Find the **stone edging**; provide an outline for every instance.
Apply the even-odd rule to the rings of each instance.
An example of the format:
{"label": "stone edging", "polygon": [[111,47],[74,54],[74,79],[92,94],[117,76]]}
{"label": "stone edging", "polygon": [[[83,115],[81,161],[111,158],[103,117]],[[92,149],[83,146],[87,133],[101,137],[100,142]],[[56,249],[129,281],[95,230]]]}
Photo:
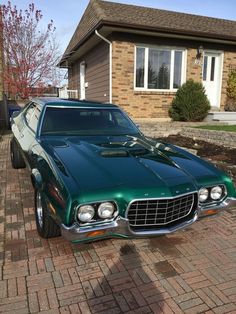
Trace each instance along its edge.
{"label": "stone edging", "polygon": [[158,138],[159,137],[166,137],[173,134],[179,134],[185,137],[191,138],[208,142],[218,145],[223,146],[230,148],[236,148],[236,133],[232,132],[221,131],[209,130],[201,129],[192,127],[192,126],[205,124],[206,123],[192,123],[186,127],[186,123],[166,122],[157,122],[151,121],[147,122],[139,121],[138,122],[140,129],[146,136]]}
{"label": "stone edging", "polygon": [[219,131],[202,129],[186,127],[185,127],[178,133],[182,136],[191,138],[204,141],[218,145],[230,148],[236,148],[236,133],[234,132]]}

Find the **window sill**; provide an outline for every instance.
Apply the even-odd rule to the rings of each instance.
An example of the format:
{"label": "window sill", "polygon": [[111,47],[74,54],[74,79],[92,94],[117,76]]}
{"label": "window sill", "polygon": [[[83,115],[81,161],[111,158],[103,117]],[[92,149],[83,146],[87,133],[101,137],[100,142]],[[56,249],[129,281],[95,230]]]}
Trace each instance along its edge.
{"label": "window sill", "polygon": [[134,94],[137,95],[175,95],[177,91],[178,90],[138,90],[134,89]]}

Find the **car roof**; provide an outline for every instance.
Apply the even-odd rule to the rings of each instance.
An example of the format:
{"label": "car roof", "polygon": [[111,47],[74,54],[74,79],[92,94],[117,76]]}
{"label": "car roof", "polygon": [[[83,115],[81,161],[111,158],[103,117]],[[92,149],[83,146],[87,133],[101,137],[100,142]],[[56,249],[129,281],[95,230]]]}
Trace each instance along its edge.
{"label": "car roof", "polygon": [[39,104],[43,106],[47,106],[64,107],[68,106],[69,107],[79,107],[84,108],[82,107],[101,108],[117,108],[119,107],[113,104],[97,102],[88,100],[71,99],[67,99],[50,97],[42,97],[38,98],[35,98],[31,100],[34,101]]}

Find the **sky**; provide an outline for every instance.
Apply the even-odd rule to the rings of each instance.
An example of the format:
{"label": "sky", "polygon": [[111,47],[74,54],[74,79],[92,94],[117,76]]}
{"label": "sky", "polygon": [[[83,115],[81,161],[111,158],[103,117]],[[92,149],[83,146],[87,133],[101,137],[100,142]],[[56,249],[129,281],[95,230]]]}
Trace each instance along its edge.
{"label": "sky", "polygon": [[[46,24],[52,19],[56,28],[56,36],[62,54],[67,46],[81,18],[83,13],[89,2],[89,0],[17,0],[11,0],[12,4],[17,6],[17,8],[23,10],[28,7],[29,3],[34,2],[36,8],[42,10],[43,17],[42,21]],[[115,0],[117,1],[109,0],[115,2],[138,5],[162,9],[188,13],[209,16],[226,19],[235,20],[236,22],[236,0],[158,0]],[[5,4],[8,0],[0,0],[0,4]]]}

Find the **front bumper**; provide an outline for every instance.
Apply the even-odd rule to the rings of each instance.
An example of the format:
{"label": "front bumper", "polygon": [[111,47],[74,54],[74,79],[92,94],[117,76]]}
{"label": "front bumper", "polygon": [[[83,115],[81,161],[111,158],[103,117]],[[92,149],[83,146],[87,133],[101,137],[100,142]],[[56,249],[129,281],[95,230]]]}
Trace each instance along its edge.
{"label": "front bumper", "polygon": [[163,227],[159,229],[155,230],[135,231],[130,228],[128,219],[118,216],[114,221],[110,222],[105,222],[101,224],[97,225],[91,225],[86,227],[82,227],[75,223],[72,226],[68,227],[61,223],[61,233],[63,237],[70,241],[75,242],[88,242],[93,241],[99,239],[119,237],[122,238],[138,238],[155,237],[155,236],[168,234],[187,227],[193,223],[199,218],[207,217],[214,214],[218,214],[233,207],[236,207],[236,198],[227,198],[219,204],[215,205],[215,204],[202,208],[200,206],[194,216],[190,219],[170,227]]}

